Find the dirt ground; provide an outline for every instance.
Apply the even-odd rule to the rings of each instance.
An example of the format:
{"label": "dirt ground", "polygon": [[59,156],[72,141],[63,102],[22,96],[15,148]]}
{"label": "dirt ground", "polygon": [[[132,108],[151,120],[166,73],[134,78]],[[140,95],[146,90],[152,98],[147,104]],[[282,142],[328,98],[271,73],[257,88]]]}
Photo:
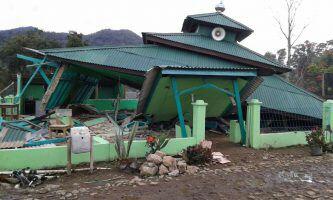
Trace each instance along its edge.
{"label": "dirt ground", "polygon": [[[85,172],[76,172],[69,176],[64,174],[60,178],[46,182],[36,188],[28,189],[17,189],[0,187],[0,199],[120,199],[129,200],[140,199],[144,200],[155,199],[183,199],[261,199],[333,199],[333,155],[329,154],[319,157],[310,157],[308,147],[296,147],[280,149],[256,150],[242,147],[238,145],[227,142],[227,138],[216,134],[208,134],[208,139],[213,141],[213,149],[229,156],[231,163],[223,165],[214,165],[203,167],[196,175],[183,175],[176,177],[155,177],[143,180],[134,185],[131,181],[138,174],[127,174],[119,172],[117,169],[96,171],[92,174]],[[99,163],[98,166],[112,166],[111,164],[105,163]]]}

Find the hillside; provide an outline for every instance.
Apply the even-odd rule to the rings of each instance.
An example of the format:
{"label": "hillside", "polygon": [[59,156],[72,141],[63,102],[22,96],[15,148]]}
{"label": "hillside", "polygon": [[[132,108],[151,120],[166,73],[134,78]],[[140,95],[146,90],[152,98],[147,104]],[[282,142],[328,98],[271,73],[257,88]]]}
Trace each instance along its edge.
{"label": "hillside", "polygon": [[[141,37],[129,30],[124,29],[120,30],[104,29],[91,34],[84,35],[84,39],[88,41],[89,45],[93,46],[118,45],[131,45],[143,43]],[[21,27],[13,29],[7,30],[0,30],[0,46],[7,40],[12,37],[18,35],[23,34],[29,31],[37,30],[38,28],[30,26],[26,27]],[[67,33],[55,32],[44,32],[45,36],[50,39],[56,40],[58,42],[63,46],[65,46],[67,39]]]}

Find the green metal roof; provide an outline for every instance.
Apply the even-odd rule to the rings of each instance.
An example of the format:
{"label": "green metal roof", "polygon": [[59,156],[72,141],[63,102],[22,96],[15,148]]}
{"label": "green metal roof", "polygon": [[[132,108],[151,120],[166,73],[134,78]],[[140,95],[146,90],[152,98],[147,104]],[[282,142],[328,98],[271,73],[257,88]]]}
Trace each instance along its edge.
{"label": "green metal roof", "polygon": [[[174,42],[204,49],[209,50],[223,54],[240,58],[264,64],[276,69],[284,70],[289,69],[282,66],[277,63],[270,60],[259,54],[240,45],[241,44],[225,41],[214,41],[212,38],[198,34],[194,33],[145,33],[145,37],[150,36],[164,40]],[[151,41],[151,38],[147,39]]]}
{"label": "green metal roof", "polygon": [[248,27],[243,24],[236,21],[226,16],[221,13],[216,12],[214,13],[209,13],[193,15],[189,15],[184,21],[182,31],[186,32],[193,31],[193,29],[196,25],[197,24],[207,24],[213,26],[221,26],[225,28],[233,30],[238,33],[238,37],[237,38],[239,42],[251,34],[253,31],[252,29]]}
{"label": "green metal roof", "polygon": [[259,99],[262,103],[262,107],[301,115],[308,116],[320,119],[322,118],[322,106],[323,100],[315,95],[300,88],[284,80],[280,77],[276,75],[272,76],[263,77],[264,80],[254,93],[247,98],[247,102],[253,99]]}
{"label": "green metal roof", "polygon": [[97,65],[107,66],[145,72],[156,66],[173,66],[177,68],[213,69],[236,70],[255,70],[255,68],[245,65],[236,63],[197,53],[174,48],[154,45],[141,45],[137,46],[113,47],[90,47],[68,48],[60,49],[40,50],[48,56],[63,59],[70,61],[75,61]]}

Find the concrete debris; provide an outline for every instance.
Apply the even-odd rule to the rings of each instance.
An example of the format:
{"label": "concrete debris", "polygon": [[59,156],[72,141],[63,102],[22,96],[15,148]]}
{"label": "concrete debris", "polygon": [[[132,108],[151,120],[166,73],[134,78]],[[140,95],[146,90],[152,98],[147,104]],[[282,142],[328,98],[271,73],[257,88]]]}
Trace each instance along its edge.
{"label": "concrete debris", "polygon": [[213,159],[213,161],[215,161],[221,164],[224,164],[232,162],[226,158],[221,152],[214,152],[212,153]]}

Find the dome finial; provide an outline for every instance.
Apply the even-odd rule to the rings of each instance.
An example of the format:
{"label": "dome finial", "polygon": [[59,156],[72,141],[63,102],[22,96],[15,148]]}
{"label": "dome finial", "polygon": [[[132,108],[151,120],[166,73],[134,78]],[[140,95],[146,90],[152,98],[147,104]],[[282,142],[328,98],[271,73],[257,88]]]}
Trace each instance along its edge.
{"label": "dome finial", "polygon": [[216,11],[221,13],[225,11],[225,6],[222,0],[220,2],[220,3],[215,6],[215,9]]}

